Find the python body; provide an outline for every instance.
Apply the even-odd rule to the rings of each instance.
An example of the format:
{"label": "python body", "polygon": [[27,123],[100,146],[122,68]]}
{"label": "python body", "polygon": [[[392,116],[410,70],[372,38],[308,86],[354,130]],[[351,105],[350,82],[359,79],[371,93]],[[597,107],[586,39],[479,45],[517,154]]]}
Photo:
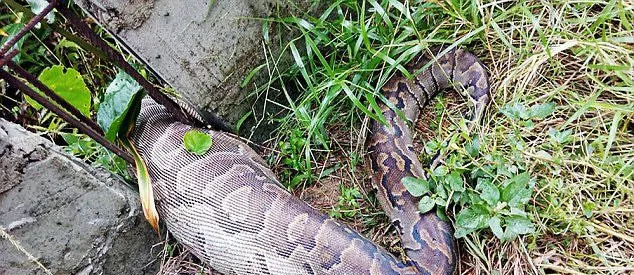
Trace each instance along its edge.
{"label": "python body", "polygon": [[[213,146],[203,157],[192,154],[183,149],[183,134],[194,128],[176,121],[165,108],[149,100],[144,100],[132,140],[147,165],[153,186],[157,210],[174,237],[204,262],[223,274],[452,274],[455,268],[456,258],[451,225],[437,218],[434,211],[421,215],[417,209],[418,200],[407,192],[400,180],[407,176],[424,177],[423,167],[413,150],[411,133],[404,120],[391,108],[386,105],[381,106],[388,124],[373,122],[369,144],[371,166],[378,199],[386,213],[401,234],[402,245],[409,259],[403,262],[345,225],[321,213],[286,191],[260,157],[244,143],[221,132],[199,129],[212,136]],[[393,77],[383,88],[385,98],[409,120],[414,121],[422,108],[437,92],[454,84],[467,90],[475,105],[476,114],[480,114],[489,100],[489,84],[484,66],[470,53],[457,48],[440,57],[411,81],[400,75]],[[423,54],[407,65],[407,69],[413,72],[427,64],[430,60]]]}

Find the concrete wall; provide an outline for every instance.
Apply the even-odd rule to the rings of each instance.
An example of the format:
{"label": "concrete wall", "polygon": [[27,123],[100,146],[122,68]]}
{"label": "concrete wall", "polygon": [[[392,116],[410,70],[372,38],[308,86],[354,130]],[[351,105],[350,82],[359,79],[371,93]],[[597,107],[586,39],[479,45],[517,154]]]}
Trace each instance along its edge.
{"label": "concrete wall", "polygon": [[[311,0],[187,0],[183,1],[163,0],[76,0],[76,3],[92,16],[126,45],[133,52],[182,95],[186,100],[197,108],[216,113],[232,124],[250,110],[253,100],[246,100],[247,94],[253,87],[241,89],[240,84],[249,71],[265,62],[265,46],[270,48],[275,56],[279,48],[277,44],[278,35],[272,28],[268,34],[272,43],[265,45],[263,39],[263,19],[276,14],[287,15],[301,13],[310,7]],[[260,83],[269,77],[260,74],[255,77]],[[209,1],[214,3],[208,7]]]}

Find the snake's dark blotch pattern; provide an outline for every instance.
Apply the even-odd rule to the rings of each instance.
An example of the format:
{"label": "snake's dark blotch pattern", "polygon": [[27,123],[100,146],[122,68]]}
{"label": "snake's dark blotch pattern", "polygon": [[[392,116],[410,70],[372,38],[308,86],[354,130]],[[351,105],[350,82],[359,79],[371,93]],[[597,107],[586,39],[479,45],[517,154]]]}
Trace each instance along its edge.
{"label": "snake's dark blotch pattern", "polygon": [[[182,143],[183,135],[194,127],[177,122],[165,108],[145,98],[132,140],[148,166],[159,214],[171,233],[205,263],[225,274],[451,274],[455,269],[456,257],[451,225],[439,219],[434,212],[419,214],[417,207],[418,201],[407,192],[400,180],[407,176],[424,177],[423,167],[413,150],[411,133],[405,121],[386,105],[381,106],[388,124],[373,122],[369,143],[369,154],[377,196],[383,208],[400,232],[403,247],[410,260],[403,262],[348,227],[321,213],[286,191],[260,157],[244,143],[220,132],[202,129],[213,137],[213,146],[204,156],[198,156],[187,152]],[[466,89],[475,104],[474,119],[478,119],[489,100],[489,84],[486,70],[474,55],[460,49],[454,49],[440,57],[412,81],[398,75],[392,78],[383,88],[384,96],[413,123],[422,107],[438,92],[453,85]],[[427,55],[422,54],[406,66],[411,73],[429,63]],[[441,52],[439,47],[433,54]]]}

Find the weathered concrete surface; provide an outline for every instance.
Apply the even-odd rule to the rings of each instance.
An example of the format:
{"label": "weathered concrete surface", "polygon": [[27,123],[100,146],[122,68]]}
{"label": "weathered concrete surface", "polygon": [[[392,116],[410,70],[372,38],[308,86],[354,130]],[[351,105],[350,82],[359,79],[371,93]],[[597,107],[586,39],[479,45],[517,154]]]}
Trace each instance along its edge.
{"label": "weathered concrete surface", "polygon": [[[0,274],[45,274],[45,271],[27,257],[26,252],[33,256],[53,274],[155,274],[158,268],[157,251],[151,251],[151,246],[161,241],[144,220],[137,194],[107,172],[97,170],[59,152],[60,148],[48,141],[25,130],[19,126],[0,119],[0,226],[2,230],[0,240]],[[9,241],[5,234],[10,235],[19,245]]]}
{"label": "weathered concrete surface", "polygon": [[[74,0],[77,4],[115,35],[133,52],[182,95],[186,101],[192,104],[198,109],[218,114],[231,125],[251,110],[252,100],[245,100],[249,91],[253,91],[253,85],[243,89],[239,85],[250,70],[265,62],[265,43],[263,37],[263,19],[275,14],[293,14],[305,11],[313,1],[309,0],[188,0],[182,1],[160,0]],[[277,57],[278,45],[278,35],[271,26],[269,33],[271,43],[266,44]],[[256,83],[269,79],[265,69],[254,78]]]}

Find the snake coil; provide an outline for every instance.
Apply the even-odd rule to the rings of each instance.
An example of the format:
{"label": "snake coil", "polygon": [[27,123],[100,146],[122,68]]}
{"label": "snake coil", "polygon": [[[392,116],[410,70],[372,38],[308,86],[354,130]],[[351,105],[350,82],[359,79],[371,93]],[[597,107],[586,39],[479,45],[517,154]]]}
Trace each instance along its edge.
{"label": "snake coil", "polygon": [[[474,119],[478,119],[489,100],[489,84],[486,70],[474,55],[460,49],[453,49],[438,58],[412,80],[399,75],[392,77],[383,88],[384,97],[394,106],[380,105],[388,124],[372,123],[368,149],[373,175],[372,179],[380,204],[401,234],[402,246],[409,259],[403,262],[345,225],[320,213],[303,201],[291,195],[280,183],[259,156],[245,144],[221,132],[196,128],[180,123],[160,105],[149,99],[144,99],[136,126],[131,138],[147,166],[154,190],[156,206],[160,216],[176,239],[212,268],[224,274],[450,274],[455,270],[456,258],[451,225],[437,218],[434,211],[420,215],[417,208],[418,200],[404,188],[401,179],[408,176],[424,177],[423,167],[413,150],[411,133],[406,122],[394,111],[399,109],[410,123],[417,118],[420,109],[438,92],[454,85],[464,88],[475,103]],[[193,128],[212,135],[213,145],[202,157],[186,152],[182,143],[184,134]],[[421,54],[405,67],[413,72],[430,62],[428,55]]]}

